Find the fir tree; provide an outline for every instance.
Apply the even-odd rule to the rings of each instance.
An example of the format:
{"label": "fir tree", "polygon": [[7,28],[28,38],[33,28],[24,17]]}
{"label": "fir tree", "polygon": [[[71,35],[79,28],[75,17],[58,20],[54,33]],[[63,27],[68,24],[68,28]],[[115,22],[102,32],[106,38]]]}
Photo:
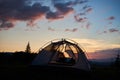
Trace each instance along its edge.
{"label": "fir tree", "polygon": [[120,55],[118,54],[115,61],[115,65],[118,67],[120,67]]}
{"label": "fir tree", "polygon": [[29,44],[27,44],[25,52],[27,53],[31,53],[31,50],[29,42],[27,43]]}

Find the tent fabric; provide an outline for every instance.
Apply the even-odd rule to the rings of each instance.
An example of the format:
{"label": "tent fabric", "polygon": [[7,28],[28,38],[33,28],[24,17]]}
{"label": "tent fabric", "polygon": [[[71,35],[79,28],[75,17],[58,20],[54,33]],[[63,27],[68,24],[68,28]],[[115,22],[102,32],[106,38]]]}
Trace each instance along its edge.
{"label": "tent fabric", "polygon": [[33,60],[32,65],[38,65],[45,66],[43,65],[52,66],[56,66],[69,67],[85,70],[90,70],[90,66],[84,51],[77,45],[79,44],[73,41],[71,42],[65,39],[62,39],[62,40],[55,42],[54,41],[52,42],[48,45],[41,49],[38,53],[37,57]]}

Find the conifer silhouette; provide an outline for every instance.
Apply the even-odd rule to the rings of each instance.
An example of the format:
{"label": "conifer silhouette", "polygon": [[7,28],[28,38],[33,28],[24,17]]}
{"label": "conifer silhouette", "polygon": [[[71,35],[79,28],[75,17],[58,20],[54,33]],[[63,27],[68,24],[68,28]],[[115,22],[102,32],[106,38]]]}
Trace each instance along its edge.
{"label": "conifer silhouette", "polygon": [[28,44],[27,44],[25,52],[27,53],[31,53],[30,43],[28,41]]}

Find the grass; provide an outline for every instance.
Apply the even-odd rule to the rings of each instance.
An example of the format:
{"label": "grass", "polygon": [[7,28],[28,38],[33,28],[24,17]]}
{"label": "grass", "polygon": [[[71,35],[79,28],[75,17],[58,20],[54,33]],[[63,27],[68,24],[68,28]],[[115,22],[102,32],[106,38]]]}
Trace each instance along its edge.
{"label": "grass", "polygon": [[70,68],[53,67],[43,66],[39,67],[41,66],[31,67],[27,65],[3,65],[1,66],[0,67],[0,75],[1,79],[8,80],[8,79],[15,80],[19,80],[17,79],[22,80],[22,79],[35,80],[42,80],[44,79],[49,80],[53,79],[51,80],[64,80],[62,79],[71,80],[117,80],[119,79],[119,75],[120,71],[118,68],[112,67],[102,67],[96,66],[89,72],[84,71]]}
{"label": "grass", "polygon": [[91,71],[89,71],[89,72],[77,69],[72,68],[58,67],[42,66],[29,66],[29,65],[36,55],[37,54],[30,54],[21,53],[17,54],[13,54],[11,55],[5,54],[0,54],[0,79],[3,80],[26,80],[24,79],[29,80],[119,80],[120,78],[119,76],[120,72],[120,65],[119,67],[113,66],[100,66],[93,64],[91,64],[92,68],[91,67]]}
{"label": "grass", "polygon": [[96,80],[116,80],[120,79],[119,75],[120,73],[120,68],[119,68],[112,66],[108,66],[104,67],[102,66],[98,67],[100,66],[95,66],[92,70],[92,77]]}

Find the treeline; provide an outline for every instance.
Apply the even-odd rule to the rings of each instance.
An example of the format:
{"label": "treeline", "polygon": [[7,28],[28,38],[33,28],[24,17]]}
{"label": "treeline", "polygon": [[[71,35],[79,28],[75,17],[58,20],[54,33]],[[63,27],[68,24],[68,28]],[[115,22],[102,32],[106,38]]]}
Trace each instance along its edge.
{"label": "treeline", "polygon": [[22,52],[16,52],[12,53],[8,52],[0,52],[0,65],[29,65],[35,57],[37,54],[35,53],[28,53],[24,52],[20,51]]}

